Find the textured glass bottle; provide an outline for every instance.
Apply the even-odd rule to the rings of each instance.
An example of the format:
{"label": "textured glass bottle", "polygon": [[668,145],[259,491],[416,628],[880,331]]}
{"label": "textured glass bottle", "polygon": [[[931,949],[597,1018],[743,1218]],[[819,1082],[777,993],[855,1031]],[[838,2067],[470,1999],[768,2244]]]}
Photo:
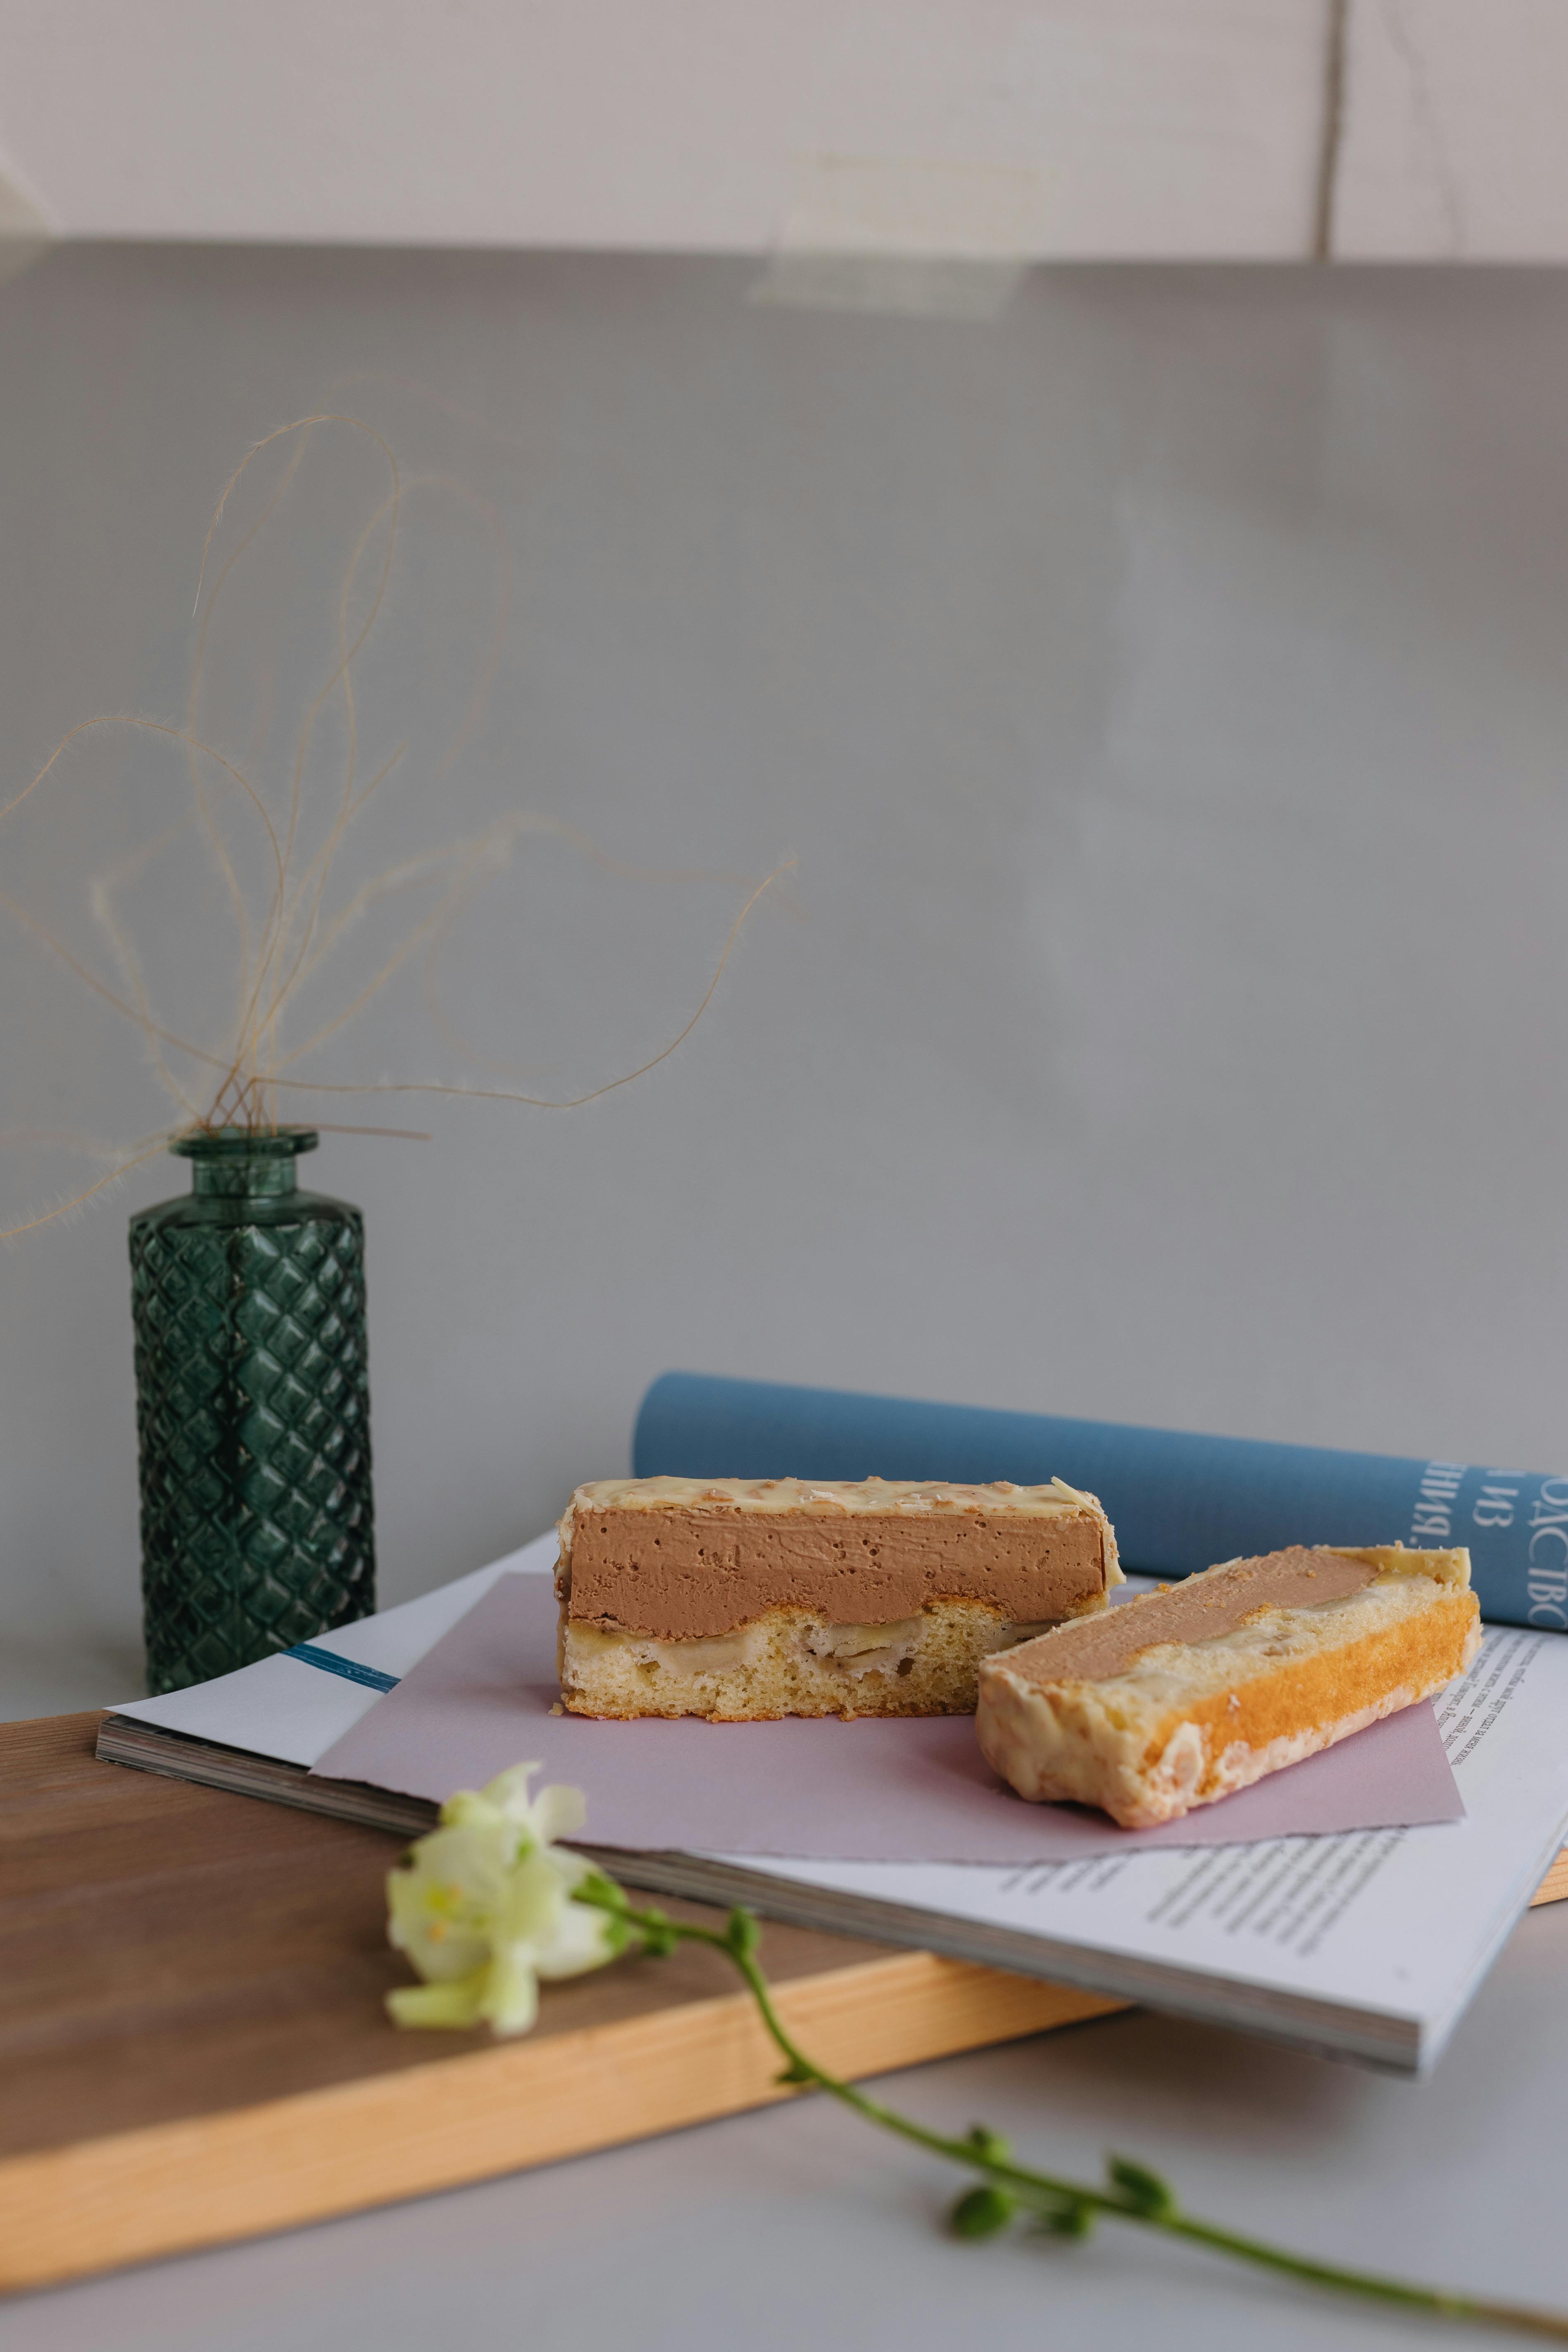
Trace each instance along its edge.
{"label": "textured glass bottle", "polygon": [[375,1607],[362,1214],[350,1204],[296,1190],[295,1157],[317,1146],[314,1131],[225,1129],[182,1137],[170,1148],[193,1160],[193,1192],[138,1213],[130,1223],[141,1466],[142,1569],[149,1690],[158,1694],[198,1683],[363,1615]]}

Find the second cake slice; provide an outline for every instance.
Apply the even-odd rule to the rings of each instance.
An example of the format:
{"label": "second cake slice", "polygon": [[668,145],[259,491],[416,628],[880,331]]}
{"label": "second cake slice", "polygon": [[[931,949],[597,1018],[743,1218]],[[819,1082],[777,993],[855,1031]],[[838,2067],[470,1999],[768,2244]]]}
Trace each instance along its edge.
{"label": "second cake slice", "polygon": [[1467,1550],[1415,1551],[1394,1547],[1300,1547],[1230,1562],[1125,1602],[1093,1625],[1065,1627],[987,1663],[982,1675],[977,1734],[987,1760],[1022,1795],[1033,1801],[1075,1801],[1101,1808],[1125,1828],[1153,1827],[1227,1795],[1441,1689],[1473,1663],[1481,1637]]}
{"label": "second cake slice", "polygon": [[1098,1501],[1058,1482],[1044,1486],[665,1478],[598,1482],[577,1489],[559,1527],[560,1675],[563,1705],[574,1713],[609,1717],[699,1716],[728,1721],[795,1716],[927,1715],[973,1711],[980,1660],[1054,1623],[1105,1608],[1108,1589],[1121,1580],[1112,1530]]}

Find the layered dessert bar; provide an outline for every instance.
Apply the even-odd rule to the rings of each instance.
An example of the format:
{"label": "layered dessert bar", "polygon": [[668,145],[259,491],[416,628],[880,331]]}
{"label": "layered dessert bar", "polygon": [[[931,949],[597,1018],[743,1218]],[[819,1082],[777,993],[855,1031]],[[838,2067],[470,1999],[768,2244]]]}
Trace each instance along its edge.
{"label": "layered dessert bar", "polygon": [[559,1527],[559,1670],[563,1705],[574,1713],[608,1717],[700,1716],[725,1721],[797,1716],[899,1716],[973,1712],[981,1659],[1058,1622],[1104,1610],[1109,1588],[1121,1580],[1113,1532],[1098,1501],[1058,1482],[1041,1486],[659,1477],[600,1482],[578,1487]]}
{"label": "layered dessert bar", "polygon": [[1472,1664],[1482,1640],[1468,1550],[1416,1551],[1397,1547],[1294,1548],[1215,1567],[1183,1582],[1129,1601],[1092,1621],[1065,1625],[982,1665],[976,1729],[986,1759],[1020,1795],[1034,1801],[1070,1800],[1099,1807],[1125,1827],[1154,1826],[1213,1801],[1440,1690]]}

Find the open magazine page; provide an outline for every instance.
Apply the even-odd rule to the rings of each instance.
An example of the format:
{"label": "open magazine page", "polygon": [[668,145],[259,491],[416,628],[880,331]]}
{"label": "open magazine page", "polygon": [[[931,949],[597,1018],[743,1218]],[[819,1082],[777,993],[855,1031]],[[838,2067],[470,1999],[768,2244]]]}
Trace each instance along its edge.
{"label": "open magazine page", "polygon": [[[318,1636],[311,1642],[183,1691],[118,1705],[113,1717],[307,1768],[313,1764],[473,1606],[500,1576],[514,1572],[551,1573],[556,1559],[556,1536],[552,1529],[512,1554],[410,1601]],[[375,1671],[366,1681],[324,1670],[334,1658]]]}
{"label": "open magazine page", "polygon": [[[1430,2063],[1557,1850],[1568,1815],[1568,1640],[1492,1626],[1473,1672],[1438,1702],[1440,1727],[1468,1817],[1459,1823],[1113,1854],[1027,1867],[795,1861],[672,1853],[607,1857],[632,1884],[719,1902],[748,1900],[765,1912],[974,1958],[1405,2068]],[[100,1731],[100,1752],[130,1763],[407,1829],[408,1801],[386,1799],[398,1818],[348,1805],[335,1782],[307,1782],[301,1774],[379,1702],[378,1688],[402,1676],[507,1570],[549,1571],[556,1551],[552,1533],[500,1561],[413,1601],[197,1688],[117,1709]],[[347,1661],[354,1675],[324,1670]]]}
{"label": "open magazine page", "polygon": [[1439,1702],[1440,1726],[1468,1816],[1459,1823],[1128,1855],[1010,1871],[948,1866],[744,1862],[747,1871],[1072,1947],[1208,1979],[1222,2000],[1178,1998],[1173,2004],[1212,2015],[1250,2009],[1247,1990],[1369,2014],[1365,2055],[1382,2046],[1391,2063],[1431,2063],[1495,1949],[1526,1904],[1568,1821],[1568,1643],[1546,1635],[1491,1628],[1475,1668]]}

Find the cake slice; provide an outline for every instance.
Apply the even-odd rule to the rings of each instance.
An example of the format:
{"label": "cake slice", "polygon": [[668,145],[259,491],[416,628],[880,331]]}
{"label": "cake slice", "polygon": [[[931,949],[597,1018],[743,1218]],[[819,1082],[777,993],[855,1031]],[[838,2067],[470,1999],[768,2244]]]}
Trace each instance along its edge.
{"label": "cake slice", "polygon": [[1395,1547],[1295,1548],[1227,1563],[1121,1604],[1093,1622],[1065,1625],[983,1664],[976,1728],[985,1758],[1019,1794],[1033,1801],[1068,1800],[1100,1807],[1124,1827],[1151,1827],[1223,1797],[1440,1689],[1472,1664],[1481,1639],[1468,1550],[1415,1551]]}
{"label": "cake slice", "polygon": [[558,1661],[563,1701],[570,1712],[608,1717],[700,1716],[721,1720],[973,1712],[981,1658],[1061,1621],[1105,1609],[1108,1588],[1121,1580],[1113,1532],[1098,1501],[1058,1482],[1041,1486],[660,1477],[600,1482],[578,1487],[560,1525]]}

